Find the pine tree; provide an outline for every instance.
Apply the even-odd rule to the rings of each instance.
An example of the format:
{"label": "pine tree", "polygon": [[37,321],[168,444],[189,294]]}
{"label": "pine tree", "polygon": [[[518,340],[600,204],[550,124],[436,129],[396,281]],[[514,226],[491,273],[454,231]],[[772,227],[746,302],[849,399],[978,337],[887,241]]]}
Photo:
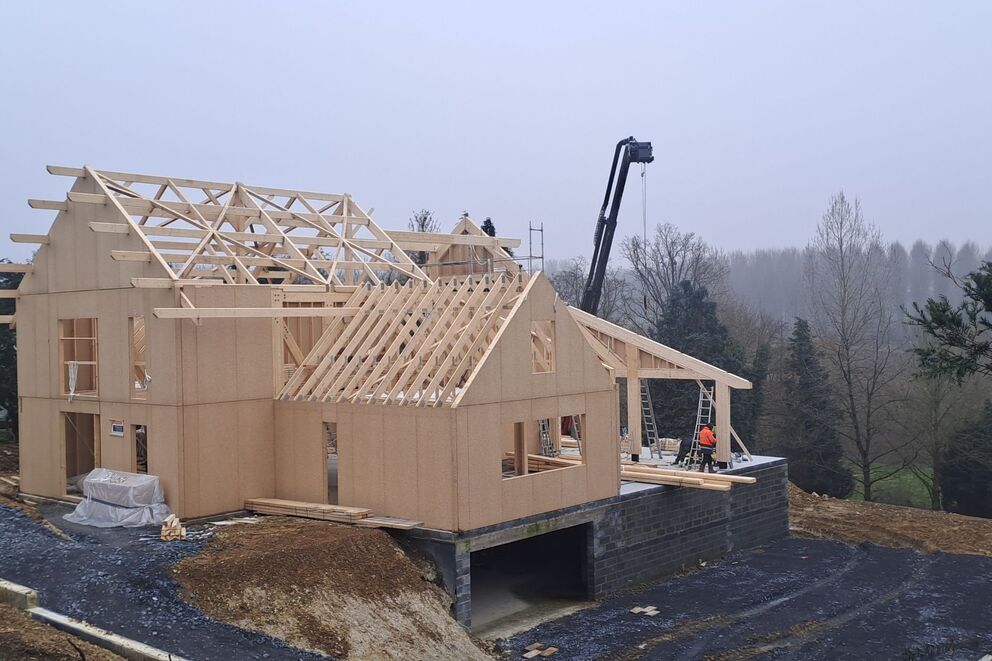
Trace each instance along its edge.
{"label": "pine tree", "polygon": [[981,415],[977,420],[970,421],[950,437],[944,461],[940,468],[943,487],[943,506],[945,510],[972,516],[992,517],[992,401],[987,401]]}
{"label": "pine tree", "polygon": [[[684,281],[672,291],[666,300],[654,332],[654,339],[668,346],[736,374],[744,373],[744,365],[738,351],[731,342],[728,331],[718,319],[716,303],[710,299],[706,288]],[[693,382],[681,382],[674,380],[651,380],[651,389],[659,435],[680,438],[694,433],[696,408],[698,403],[699,387]],[[750,429],[751,403],[747,397],[738,396],[731,399],[734,428]]]}
{"label": "pine tree", "polygon": [[836,427],[838,415],[833,401],[827,373],[821,364],[815,348],[809,324],[803,319],[797,317],[789,342],[785,381],[785,399],[790,419],[785,426],[781,450],[789,461],[789,478],[803,490],[844,498],[853,490],[853,476],[842,463],[843,453]]}

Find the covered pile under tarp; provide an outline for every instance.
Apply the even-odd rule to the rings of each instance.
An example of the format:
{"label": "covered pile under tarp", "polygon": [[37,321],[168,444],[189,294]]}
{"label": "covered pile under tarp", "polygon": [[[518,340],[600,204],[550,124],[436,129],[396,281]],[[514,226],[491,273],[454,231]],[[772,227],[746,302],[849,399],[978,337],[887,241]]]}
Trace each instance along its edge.
{"label": "covered pile under tarp", "polygon": [[89,473],[82,482],[84,498],[71,513],[64,515],[64,519],[70,522],[98,527],[134,527],[150,525],[159,526],[171,512],[164,500],[164,495],[158,476],[96,468]]}

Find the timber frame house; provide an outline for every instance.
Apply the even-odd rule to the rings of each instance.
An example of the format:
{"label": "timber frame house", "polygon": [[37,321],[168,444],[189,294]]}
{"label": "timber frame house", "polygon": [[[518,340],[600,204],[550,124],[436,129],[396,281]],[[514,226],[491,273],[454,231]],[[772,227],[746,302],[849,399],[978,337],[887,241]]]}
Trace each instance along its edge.
{"label": "timber frame house", "polygon": [[[449,234],[384,230],[348,195],[52,166],[48,172],[74,180],[64,200],[28,200],[31,207],[59,212],[47,234],[11,234],[11,240],[40,245],[33,264],[0,266],[3,270],[26,272],[16,295],[16,315],[1,320],[17,327],[22,491],[58,499],[66,496],[72,477],[98,466],[160,475],[169,505],[183,518],[241,510],[248,499],[272,498],[360,507],[448,531],[468,530],[618,495],[623,472],[619,455],[619,378],[627,382],[631,437],[640,439],[639,384],[645,377],[713,382],[719,461],[730,460],[730,390],[750,387],[750,382],[564,304],[542,273],[527,274],[503,248],[519,247],[520,240],[485,235],[466,215]],[[580,450],[569,458],[556,458],[563,419],[573,419]],[[673,476],[652,483],[705,486]],[[410,259],[415,252],[427,253],[425,265]]]}

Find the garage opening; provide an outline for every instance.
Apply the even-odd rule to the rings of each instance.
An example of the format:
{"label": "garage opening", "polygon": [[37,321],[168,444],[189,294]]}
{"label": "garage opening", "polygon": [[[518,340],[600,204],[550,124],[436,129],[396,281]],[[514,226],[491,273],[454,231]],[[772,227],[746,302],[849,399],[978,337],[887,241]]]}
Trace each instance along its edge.
{"label": "garage opening", "polygon": [[99,430],[99,419],[97,415],[71,412],[63,412],[66,479],[66,495],[79,495],[81,491],[81,480],[96,467],[100,465]]}
{"label": "garage opening", "polygon": [[547,619],[549,612],[567,611],[578,607],[588,600],[586,553],[589,523],[470,553],[472,630],[479,633],[506,635],[531,627],[537,621]]}

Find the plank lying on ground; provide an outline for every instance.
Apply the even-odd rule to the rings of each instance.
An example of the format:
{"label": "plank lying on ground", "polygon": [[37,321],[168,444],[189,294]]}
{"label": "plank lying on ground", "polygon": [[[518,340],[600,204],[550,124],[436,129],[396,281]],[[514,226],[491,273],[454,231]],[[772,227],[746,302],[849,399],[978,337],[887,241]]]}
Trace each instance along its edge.
{"label": "plank lying on ground", "polygon": [[372,514],[370,509],[278,499],[260,498],[245,500],[245,509],[264,514],[284,515],[323,520],[350,523],[363,519]]}
{"label": "plank lying on ground", "polygon": [[410,520],[401,518],[373,515],[354,521],[357,526],[364,527],[381,528],[379,527],[406,530],[412,529],[422,525],[421,521]]}

